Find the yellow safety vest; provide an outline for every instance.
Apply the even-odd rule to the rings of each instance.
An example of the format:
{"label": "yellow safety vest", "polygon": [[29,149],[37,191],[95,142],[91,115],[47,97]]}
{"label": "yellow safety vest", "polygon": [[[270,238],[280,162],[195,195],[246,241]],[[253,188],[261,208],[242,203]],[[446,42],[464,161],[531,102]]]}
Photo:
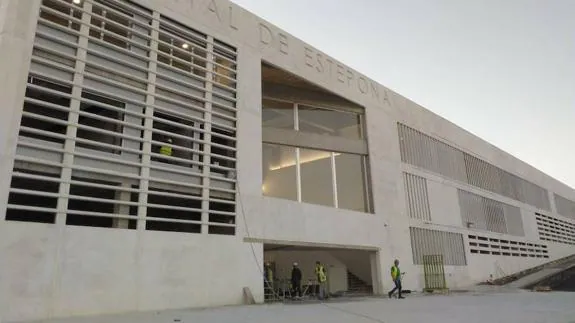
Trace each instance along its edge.
{"label": "yellow safety vest", "polygon": [[265,279],[269,282],[273,282],[273,272],[271,268],[267,267],[265,271]]}
{"label": "yellow safety vest", "polygon": [[318,281],[321,283],[325,282],[327,279],[326,272],[325,274],[325,269],[322,264],[318,266],[316,266],[315,271],[318,278]]}
{"label": "yellow safety vest", "polygon": [[394,281],[400,276],[399,268],[397,266],[393,265],[391,268],[391,276]]}
{"label": "yellow safety vest", "polygon": [[172,147],[168,146],[162,146],[160,149],[160,154],[166,156],[172,156]]}

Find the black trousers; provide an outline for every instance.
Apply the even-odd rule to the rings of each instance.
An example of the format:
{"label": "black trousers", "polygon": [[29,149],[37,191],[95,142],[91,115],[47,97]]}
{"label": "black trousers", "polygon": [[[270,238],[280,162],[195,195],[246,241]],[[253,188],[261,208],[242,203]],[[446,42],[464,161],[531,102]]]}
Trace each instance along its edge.
{"label": "black trousers", "polygon": [[401,281],[400,279],[396,279],[394,282],[395,286],[389,293],[391,296],[397,289],[398,291],[398,297],[402,297],[402,288]]}
{"label": "black trousers", "polygon": [[293,296],[297,296],[300,297],[302,296],[301,281],[294,281],[290,282],[292,283],[293,292]]}

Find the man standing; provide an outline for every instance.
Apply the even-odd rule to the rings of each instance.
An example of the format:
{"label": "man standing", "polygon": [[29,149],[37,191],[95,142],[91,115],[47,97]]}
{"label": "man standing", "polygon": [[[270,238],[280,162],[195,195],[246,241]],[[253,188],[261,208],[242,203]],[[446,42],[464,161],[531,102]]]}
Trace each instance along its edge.
{"label": "man standing", "polygon": [[395,285],[395,286],[388,294],[389,298],[391,298],[393,294],[397,289],[398,291],[398,299],[403,299],[402,293],[401,278],[402,273],[400,272],[399,265],[399,260],[395,259],[394,264],[391,268],[391,277]]}
{"label": "man standing", "polygon": [[316,261],[315,273],[316,273],[319,289],[318,297],[321,301],[322,300],[327,297],[327,274],[325,268],[320,262],[321,261]]}
{"label": "man standing", "polygon": [[301,298],[302,296],[301,283],[302,277],[302,273],[300,269],[298,267],[298,263],[294,261],[291,276],[291,282],[294,294],[294,298]]}

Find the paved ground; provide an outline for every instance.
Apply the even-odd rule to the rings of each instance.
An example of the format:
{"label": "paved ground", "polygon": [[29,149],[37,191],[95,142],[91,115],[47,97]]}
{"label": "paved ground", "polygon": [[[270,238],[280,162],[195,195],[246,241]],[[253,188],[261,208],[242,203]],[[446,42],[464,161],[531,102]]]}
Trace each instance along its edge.
{"label": "paved ground", "polygon": [[529,323],[575,323],[575,293],[563,292],[541,293],[522,291],[499,290],[490,292],[480,291],[429,296],[413,295],[403,300],[373,298],[310,304],[281,304],[229,307],[199,310],[183,310],[71,319],[42,321],[44,323],[203,323],[325,323],[357,323],[382,322],[419,323],[424,322],[453,323],[504,323],[516,322]]}

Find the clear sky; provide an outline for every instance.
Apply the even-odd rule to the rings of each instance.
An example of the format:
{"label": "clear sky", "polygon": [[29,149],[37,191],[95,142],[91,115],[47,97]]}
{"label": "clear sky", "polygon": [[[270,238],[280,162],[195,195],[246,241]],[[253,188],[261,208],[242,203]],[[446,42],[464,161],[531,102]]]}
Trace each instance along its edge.
{"label": "clear sky", "polygon": [[575,0],[291,0],[231,0],[384,85],[569,185],[575,188]]}

